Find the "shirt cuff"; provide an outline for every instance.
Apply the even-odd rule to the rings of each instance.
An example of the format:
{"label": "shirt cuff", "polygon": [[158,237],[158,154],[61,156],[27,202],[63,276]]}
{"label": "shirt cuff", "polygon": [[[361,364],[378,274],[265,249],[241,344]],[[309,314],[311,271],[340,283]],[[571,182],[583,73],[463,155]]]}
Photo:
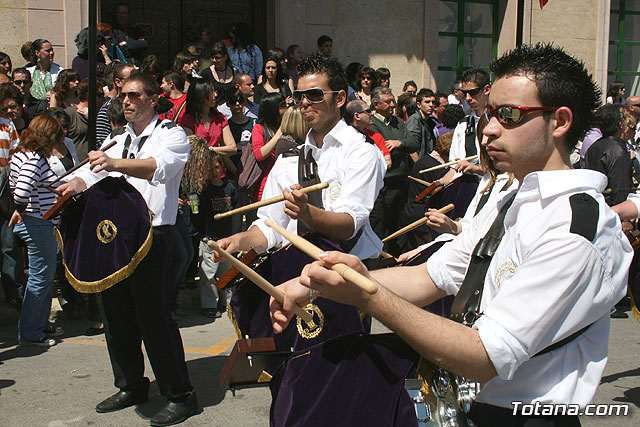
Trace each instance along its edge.
{"label": "shirt cuff", "polygon": [[274,247],[278,244],[282,242],[281,236],[274,229],[270,227],[265,224],[266,219],[261,219],[259,218],[252,223],[250,228],[255,226],[261,231],[266,238],[268,243],[268,247],[263,249],[267,250]]}
{"label": "shirt cuff", "polygon": [[459,288],[454,281],[445,268],[440,268],[444,263],[438,260],[438,254],[445,251],[439,250],[428,259],[427,264],[427,270],[429,275],[437,287],[445,292],[449,295],[456,295],[459,290]]}
{"label": "shirt cuff", "polygon": [[511,380],[515,372],[521,364],[530,358],[525,349],[516,338],[512,335],[498,323],[484,315],[477,320],[473,326],[477,331],[485,349],[500,379],[505,380]]}

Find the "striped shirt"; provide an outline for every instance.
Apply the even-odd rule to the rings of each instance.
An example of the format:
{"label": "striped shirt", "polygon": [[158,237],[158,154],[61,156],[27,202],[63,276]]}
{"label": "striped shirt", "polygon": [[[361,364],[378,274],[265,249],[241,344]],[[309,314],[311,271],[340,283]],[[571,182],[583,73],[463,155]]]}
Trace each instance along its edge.
{"label": "striped shirt", "polygon": [[0,117],[0,171],[4,169],[9,163],[9,161],[19,141],[19,137],[13,122],[7,118]]}
{"label": "striped shirt", "polygon": [[109,106],[113,100],[113,98],[109,98],[103,105],[100,109],[97,115],[96,120],[96,150],[100,149],[101,146],[105,139],[108,137],[112,130],[111,124],[107,116],[107,110]]}
{"label": "striped shirt", "polygon": [[[40,185],[53,182],[56,178],[46,159],[36,152],[15,152],[10,161],[10,173],[9,180],[10,186],[14,193],[14,202],[16,203],[18,212],[41,218],[56,202],[54,194]],[[57,183],[52,186],[57,187]]]}

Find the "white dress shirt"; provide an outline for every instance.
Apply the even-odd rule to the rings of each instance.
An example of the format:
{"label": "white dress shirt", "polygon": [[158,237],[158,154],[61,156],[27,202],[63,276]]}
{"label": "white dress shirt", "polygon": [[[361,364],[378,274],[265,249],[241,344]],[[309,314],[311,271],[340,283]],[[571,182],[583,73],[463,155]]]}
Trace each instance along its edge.
{"label": "white dress shirt", "polygon": [[[474,246],[487,232],[499,210],[514,192],[519,191],[505,218],[505,234],[487,272],[481,306],[481,316],[474,325],[499,376],[482,385],[477,401],[509,408],[514,401],[587,405],[593,401],[607,360],[610,309],[626,294],[627,273],[634,252],[622,231],[618,216],[607,206],[601,193],[606,185],[606,177],[598,172],[587,170],[534,172],[526,176],[519,190],[513,188],[503,193],[496,203],[486,205],[457,239],[444,247],[428,260],[427,268],[433,281],[449,294],[456,294],[462,284]],[[599,215],[596,234],[592,242],[570,231],[572,216],[569,196],[584,192],[598,201]],[[532,358],[536,353],[591,324],[587,330],[569,343],[553,351]]]}
{"label": "white dress shirt", "polygon": [[[129,134],[132,138],[129,150],[129,155],[134,155],[136,159],[155,158],[157,167],[151,180],[142,179],[125,175],[127,181],[131,184],[141,193],[153,215],[152,225],[155,227],[163,225],[171,225],[175,224],[178,206],[178,192],[184,167],[189,157],[190,145],[182,128],[169,120],[163,120],[160,125],[156,126],[157,114],[149,123],[140,135],[136,135],[130,124],[125,127],[125,132],[114,137],[109,136],[102,144],[107,145],[113,139],[117,141],[115,146],[106,151],[107,156],[114,158],[122,158],[125,140]],[[107,176],[122,176],[122,173],[102,171],[98,173],[91,172],[88,164],[74,173],[74,177],[82,177],[88,188]],[[140,139],[145,136],[149,136],[140,150],[139,146]]]}
{"label": "white dress shirt", "polygon": [[[354,232],[351,238],[362,228],[363,232],[350,253],[364,259],[376,257],[380,254],[383,244],[371,228],[369,221],[369,215],[379,192],[383,185],[386,164],[379,149],[373,145],[365,142],[363,135],[341,120],[325,137],[322,148],[318,148],[309,132],[303,147],[305,153],[311,150],[313,158],[317,163],[319,176],[322,182],[329,182],[329,188],[322,190],[322,198],[324,209],[331,212],[340,212],[349,214],[354,220]],[[283,190],[298,182],[298,156],[285,157],[279,156],[267,179],[263,194],[263,200],[283,194]],[[289,242],[263,222],[269,218],[293,233],[297,233],[297,222],[284,213],[284,202],[260,208],[257,213],[258,218],[252,225],[258,227],[267,239],[269,248]]]}
{"label": "white dress shirt", "polygon": [[[467,126],[466,120],[462,120],[464,121],[459,122],[454,130],[454,132],[450,149],[449,158],[452,161],[456,159],[462,159],[468,157],[466,153],[465,144],[465,140],[466,136],[465,134]],[[477,130],[477,127],[479,117],[474,114],[476,113],[471,112],[470,116],[474,118],[475,122],[475,126]],[[476,148],[476,152],[479,154],[480,150],[477,138],[477,136],[474,141]]]}

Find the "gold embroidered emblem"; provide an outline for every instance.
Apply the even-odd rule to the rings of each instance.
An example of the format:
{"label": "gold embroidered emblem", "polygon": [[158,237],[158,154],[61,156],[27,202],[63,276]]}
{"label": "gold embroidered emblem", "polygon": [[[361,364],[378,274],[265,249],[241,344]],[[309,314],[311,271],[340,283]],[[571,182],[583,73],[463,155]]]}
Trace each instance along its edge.
{"label": "gold embroidered emblem", "polygon": [[495,281],[499,289],[501,285],[503,278],[506,280],[510,279],[515,273],[517,269],[517,267],[513,262],[509,260],[499,267],[496,276]]}
{"label": "gold embroidered emblem", "polygon": [[107,244],[113,241],[117,234],[117,228],[114,223],[109,220],[104,220],[99,223],[97,227],[96,232],[97,237],[102,243]]}
{"label": "gold embroidered emblem", "polygon": [[331,202],[335,202],[340,195],[341,193],[341,185],[338,181],[334,181],[332,182],[331,182],[327,190],[328,191],[328,195]]}

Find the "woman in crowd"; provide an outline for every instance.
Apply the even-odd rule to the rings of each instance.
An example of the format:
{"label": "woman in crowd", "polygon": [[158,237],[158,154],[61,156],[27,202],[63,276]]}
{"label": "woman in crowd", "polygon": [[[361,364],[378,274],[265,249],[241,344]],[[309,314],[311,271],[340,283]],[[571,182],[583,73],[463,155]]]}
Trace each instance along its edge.
{"label": "woman in crowd", "polygon": [[3,52],[0,52],[0,74],[4,74],[8,76],[12,75],[11,74],[12,68],[12,63],[10,58],[9,55]]}
{"label": "woman in crowd", "polygon": [[79,102],[77,91],[79,83],[79,73],[72,69],[66,69],[61,71],[55,84],[51,92],[50,103],[50,107],[54,108],[57,107],[66,108],[75,105]]}
{"label": "woman in crowd", "polygon": [[297,66],[304,58],[304,52],[299,45],[293,44],[288,47],[286,51],[287,64],[284,70],[289,76],[293,80],[294,88],[297,87],[298,77],[297,70]]}
{"label": "woman in crowd", "polygon": [[225,102],[226,94],[227,91],[233,89],[234,85],[233,78],[237,71],[231,64],[231,63],[226,46],[221,42],[216,42],[211,49],[211,65],[200,73],[200,77],[211,80],[218,95],[218,104],[221,104]]}
{"label": "woman in crowd", "polygon": [[155,55],[147,55],[143,60],[141,64],[141,72],[150,76],[160,84],[162,83],[162,77],[164,73],[164,68],[158,59]]}
{"label": "woman in crowd", "polygon": [[192,84],[187,92],[186,111],[182,120],[182,126],[188,135],[194,134],[203,138],[215,152],[224,157],[230,157],[236,153],[237,148],[227,120],[222,114],[217,111],[217,94],[213,85],[208,79],[197,79]]}
{"label": "woman in crowd", "polygon": [[292,94],[293,92],[293,81],[284,72],[280,61],[274,57],[269,57],[265,62],[262,74],[263,79],[262,83],[256,86],[254,96],[254,101],[259,104],[263,96],[267,93],[278,93],[282,94],[288,104],[293,102]]}
{"label": "woman in crowd", "polygon": [[379,86],[387,88],[390,87],[390,80],[391,74],[389,69],[385,67],[381,67],[377,69],[376,68],[376,73],[377,79],[376,86]]}
{"label": "woman in crowd", "polygon": [[260,103],[258,123],[254,127],[252,133],[252,146],[254,155],[257,161],[262,163],[262,172],[257,184],[253,190],[253,202],[261,200],[263,190],[270,171],[276,159],[275,150],[276,144],[282,136],[282,132],[280,128],[282,117],[287,108],[283,95],[279,92],[265,94]]}
{"label": "woman in crowd", "polygon": [[29,273],[18,328],[18,339],[20,344],[47,347],[57,344],[52,337],[62,335],[62,329],[47,323],[51,308],[53,281],[55,273],[57,248],[53,232],[54,224],[41,218],[55,203],[54,194],[42,186],[52,184],[56,177],[46,160],[52,153],[55,146],[63,142],[64,132],[57,120],[47,113],[35,118],[24,132],[10,162],[10,185],[13,191],[16,208],[8,225],[15,225],[14,232],[26,244],[29,264]]}
{"label": "woman in crowd", "polygon": [[621,81],[616,80],[610,85],[606,95],[606,104],[622,104],[624,101],[623,97],[626,89],[624,83]]}
{"label": "woman in crowd", "polygon": [[31,93],[34,98],[48,101],[54,85],[61,70],[61,67],[53,61],[54,57],[54,51],[52,45],[48,40],[42,39],[37,39],[32,42],[32,52],[37,64],[26,69],[31,73],[33,83],[31,89]]}
{"label": "woman in crowd", "polygon": [[300,108],[296,106],[290,106],[284,113],[280,127],[282,134],[281,138],[277,141],[275,149],[275,156],[276,158],[283,153],[304,144],[308,129],[307,125],[303,118]]}
{"label": "woman in crowd", "polygon": [[197,58],[189,54],[186,54],[180,51],[176,56],[173,63],[173,71],[181,73],[185,80],[185,84],[184,89],[186,94],[190,85],[193,81],[194,77],[198,77],[194,69],[194,64]]}
{"label": "woman in crowd", "polygon": [[211,58],[213,54],[211,50],[212,45],[211,41],[213,36],[213,32],[211,26],[205,22],[201,22],[196,28],[196,34],[195,38],[196,42],[194,44],[199,50],[199,71],[203,71],[211,65]]}
{"label": "woman in crowd", "polygon": [[355,93],[355,97],[364,101],[369,105],[371,105],[371,94],[372,90],[376,87],[376,72],[370,67],[363,67],[360,76],[360,90]]}
{"label": "woman in crowd", "polygon": [[[56,141],[55,145],[52,148],[51,154],[48,158],[49,164],[54,173],[58,176],[62,175],[74,166],[79,163],[74,144],[72,140],[66,136],[67,129],[70,123],[70,118],[63,108],[58,107],[49,109],[47,113],[56,119],[61,126],[65,135],[62,141]],[[64,178],[61,182],[65,182]]]}
{"label": "woman in crowd", "polygon": [[[65,108],[65,112],[69,115],[70,121],[67,131],[67,136],[73,140],[78,158],[82,161],[86,158],[89,150],[88,131],[88,120],[89,116],[88,103],[88,98],[90,95],[88,89],[88,79],[83,79],[78,86],[78,96],[79,102],[75,105]],[[103,93],[101,88],[96,88],[99,92]],[[97,96],[94,92],[93,96]]]}
{"label": "woman in crowd", "polygon": [[228,53],[234,67],[241,72],[249,75],[255,83],[263,67],[263,57],[260,49],[253,41],[250,27],[244,23],[237,23],[232,26],[230,32],[232,39],[232,44],[228,49]]}

